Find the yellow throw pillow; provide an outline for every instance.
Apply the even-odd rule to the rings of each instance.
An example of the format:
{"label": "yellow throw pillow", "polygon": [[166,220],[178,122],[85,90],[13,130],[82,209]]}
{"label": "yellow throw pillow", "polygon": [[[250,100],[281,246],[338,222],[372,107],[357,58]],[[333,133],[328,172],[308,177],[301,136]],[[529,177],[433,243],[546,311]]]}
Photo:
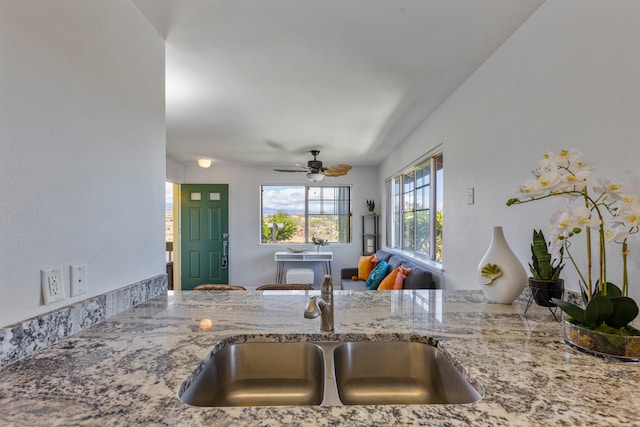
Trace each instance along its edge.
{"label": "yellow throw pillow", "polygon": [[377,262],[377,258],[375,258],[375,254],[368,256],[361,256],[359,260],[358,267],[358,280],[367,280],[371,272],[375,266]]}
{"label": "yellow throw pillow", "polygon": [[379,286],[378,285],[378,290],[393,290],[398,272],[400,271],[400,267],[397,267],[383,279]]}

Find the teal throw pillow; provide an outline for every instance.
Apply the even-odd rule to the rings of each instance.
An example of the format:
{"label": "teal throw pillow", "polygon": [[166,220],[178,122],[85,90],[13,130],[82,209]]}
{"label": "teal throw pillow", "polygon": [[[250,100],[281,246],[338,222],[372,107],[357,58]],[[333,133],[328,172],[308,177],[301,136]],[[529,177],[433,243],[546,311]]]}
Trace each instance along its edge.
{"label": "teal throw pillow", "polygon": [[380,261],[376,266],[371,272],[365,284],[367,289],[372,290],[376,290],[381,282],[386,276],[388,272],[389,266],[386,261]]}

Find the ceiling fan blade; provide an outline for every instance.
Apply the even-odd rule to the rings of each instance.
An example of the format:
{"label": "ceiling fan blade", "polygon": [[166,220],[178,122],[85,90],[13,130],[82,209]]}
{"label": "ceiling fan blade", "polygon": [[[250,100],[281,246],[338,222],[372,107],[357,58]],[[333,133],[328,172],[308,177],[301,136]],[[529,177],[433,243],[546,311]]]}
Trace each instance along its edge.
{"label": "ceiling fan blade", "polygon": [[335,165],[331,165],[326,167],[325,169],[340,170],[348,170],[352,169],[352,167],[351,165],[343,164],[339,164]]}
{"label": "ceiling fan blade", "polygon": [[336,165],[332,165],[322,169],[325,171],[325,176],[332,177],[342,176],[347,174],[352,168],[352,166],[344,164],[340,164]]}
{"label": "ceiling fan blade", "polygon": [[[324,167],[322,161],[317,160],[318,150],[311,150],[311,153],[314,157],[314,159],[307,162],[307,164],[295,163],[300,169],[273,169],[274,171],[283,172],[302,172],[314,174],[322,174],[329,177],[336,177],[346,175],[353,166],[345,164],[340,164]],[[267,143],[275,148],[277,147],[277,143],[269,141]]]}
{"label": "ceiling fan blade", "polygon": [[348,172],[349,171],[337,172],[332,172],[328,171],[323,174],[327,177],[337,177],[346,175]]}
{"label": "ceiling fan blade", "polygon": [[283,169],[273,169],[274,171],[281,172],[307,172],[307,170],[301,170]]}

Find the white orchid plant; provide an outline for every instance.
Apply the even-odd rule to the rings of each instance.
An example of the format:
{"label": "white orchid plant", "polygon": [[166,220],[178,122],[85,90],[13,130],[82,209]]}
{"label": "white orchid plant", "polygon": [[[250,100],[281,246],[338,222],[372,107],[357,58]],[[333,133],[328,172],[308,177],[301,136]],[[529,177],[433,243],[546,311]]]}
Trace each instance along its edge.
{"label": "white orchid plant", "polygon": [[[554,302],[570,317],[570,321],[590,329],[608,331],[612,329],[623,329],[625,334],[640,335],[640,331],[628,325],[638,314],[638,307],[635,301],[629,297],[629,281],[627,273],[627,259],[629,252],[628,239],[640,230],[640,181],[629,176],[617,183],[606,179],[596,179],[596,185],[589,190],[588,183],[594,169],[593,165],[585,159],[583,153],[577,149],[566,149],[557,154],[545,153],[533,173],[534,177],[518,188],[518,197],[507,200],[507,205],[521,204],[554,197],[564,198],[571,202],[579,202],[578,206],[562,208],[551,216],[550,251],[556,263],[562,262],[562,251],[568,257],[579,275],[583,300],[585,308],[554,298]],[[614,242],[620,244],[623,270],[621,288],[607,281],[607,247]],[[573,257],[570,248],[571,238],[584,230],[586,236],[587,272],[583,275]],[[595,251],[597,262],[597,280],[593,280],[592,255]],[[597,237],[595,247],[592,243],[592,230]]]}

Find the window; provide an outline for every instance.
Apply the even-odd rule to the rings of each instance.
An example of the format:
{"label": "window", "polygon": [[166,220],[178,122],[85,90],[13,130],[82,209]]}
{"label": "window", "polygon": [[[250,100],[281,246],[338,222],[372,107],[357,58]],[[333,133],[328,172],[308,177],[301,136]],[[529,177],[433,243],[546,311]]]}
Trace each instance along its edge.
{"label": "window", "polygon": [[350,243],[352,238],[351,209],[351,186],[270,186],[266,185],[261,187],[261,216],[262,222],[261,243],[310,243],[312,237],[320,237],[331,243]]}
{"label": "window", "polygon": [[387,245],[435,261],[442,261],[443,190],[443,154],[439,153],[422,162],[416,164],[387,180]]}

